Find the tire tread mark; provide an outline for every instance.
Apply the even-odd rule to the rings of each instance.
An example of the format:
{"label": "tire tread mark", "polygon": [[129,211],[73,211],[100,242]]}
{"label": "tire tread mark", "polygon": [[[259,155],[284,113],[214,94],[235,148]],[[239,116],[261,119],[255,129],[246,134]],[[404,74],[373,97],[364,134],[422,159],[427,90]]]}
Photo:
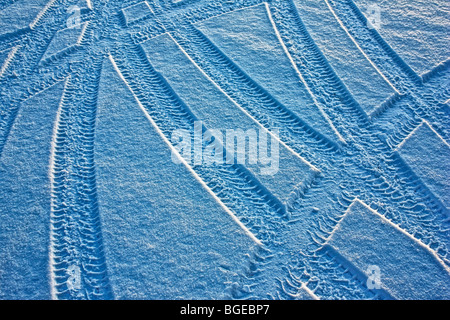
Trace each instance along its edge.
{"label": "tire tread mark", "polygon": [[[212,191],[261,242],[272,240],[276,237],[274,225],[280,225],[287,218],[284,204],[264,187],[255,176],[242,165],[238,164],[222,164],[214,166],[194,165],[190,166]],[[118,51],[113,54],[113,58],[120,72],[137,98],[162,132],[169,141],[173,132],[178,129],[183,129],[193,133],[194,123],[197,119],[190,110],[176,94],[167,82],[152,66],[141,46],[134,45],[130,39],[124,52]],[[203,126],[202,131],[208,130]]]}
{"label": "tire tread mark", "polygon": [[[51,216],[50,258],[52,282],[52,296],[56,299],[113,299],[113,294],[109,282],[103,246],[102,234],[97,195],[94,156],[94,147],[97,97],[103,57],[92,57],[93,62],[88,62],[84,70],[68,78],[62,99],[54,134],[51,168],[52,195]],[[80,272],[76,279],[70,272],[75,268]],[[71,284],[73,280],[79,281],[77,285]]]}
{"label": "tire tread mark", "polygon": [[314,129],[273,97],[235,64],[202,33],[193,26],[186,25],[184,29],[170,34],[177,43],[202,70],[206,74],[230,97],[264,127],[271,132],[275,128],[280,128],[280,139],[307,161],[320,168],[320,155],[338,154],[340,146],[335,142],[330,140]]}
{"label": "tire tread mark", "polygon": [[298,11],[292,0],[284,1],[274,0],[270,2],[269,9],[274,23],[279,35],[303,79],[306,85],[316,101],[345,141],[351,140],[353,135],[359,135],[359,129],[368,127],[369,119],[364,111],[354,98],[340,78],[337,75],[307,30],[299,15]]}

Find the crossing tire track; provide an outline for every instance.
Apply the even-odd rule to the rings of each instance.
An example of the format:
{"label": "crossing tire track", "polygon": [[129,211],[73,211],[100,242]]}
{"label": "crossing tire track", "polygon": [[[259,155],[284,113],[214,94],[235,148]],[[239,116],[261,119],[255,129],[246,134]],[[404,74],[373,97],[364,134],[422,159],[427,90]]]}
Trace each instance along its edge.
{"label": "crossing tire track", "polygon": [[[276,238],[275,226],[279,226],[286,217],[286,211],[284,205],[264,187],[252,173],[241,164],[218,164],[213,166],[189,164],[208,187],[261,242],[266,243]],[[130,40],[125,52],[118,51],[112,54],[113,59],[125,80],[138,101],[142,104],[146,111],[169,141],[174,131],[182,129],[194,132],[194,123],[197,119],[161,75],[158,74],[148,60],[141,47],[133,45]],[[203,128],[204,133],[208,128]]]}
{"label": "crossing tire track", "polygon": [[172,34],[173,38],[212,81],[216,84],[232,99],[261,125],[270,131],[280,129],[279,138],[302,157],[315,166],[321,169],[321,159],[328,159],[330,155],[339,154],[339,145],[335,142],[330,140],[314,129],[273,97],[235,64],[212,43],[198,30],[192,26],[188,25],[183,29],[179,29]]}

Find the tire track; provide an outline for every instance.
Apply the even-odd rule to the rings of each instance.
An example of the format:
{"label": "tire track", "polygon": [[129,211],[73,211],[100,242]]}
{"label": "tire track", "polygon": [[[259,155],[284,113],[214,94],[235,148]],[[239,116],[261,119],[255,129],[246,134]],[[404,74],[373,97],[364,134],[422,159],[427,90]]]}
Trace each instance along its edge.
{"label": "tire track", "polygon": [[[443,260],[448,259],[449,255],[448,231],[450,227],[447,210],[434,195],[414,173],[403,162],[398,155],[379,135],[376,130],[374,133],[370,132],[371,140],[361,140],[362,154],[358,157],[354,157],[355,165],[350,170],[352,178],[346,180],[346,190],[352,190],[353,194],[391,221],[407,231],[407,232],[433,248],[442,248],[438,254]],[[420,204],[419,211],[416,204]]]}
{"label": "tire track", "polygon": [[[92,27],[89,20],[81,23],[81,31],[78,38],[76,42],[61,50],[50,55],[45,56],[45,52],[40,60],[39,65],[40,67],[48,65],[53,63],[58,62],[65,57],[69,56],[85,47],[89,45],[91,41],[90,40],[92,33]],[[57,34],[56,32],[55,37],[58,37]]]}
{"label": "tire track", "polygon": [[[450,141],[450,109],[446,102],[450,97],[450,60],[447,60],[423,76],[423,85],[416,88],[415,96],[419,97],[427,107],[419,110],[413,96],[409,95],[394,95],[384,103],[371,115],[371,119],[374,125],[377,126],[379,131],[387,131],[385,127],[390,126],[395,128],[400,127],[399,132],[395,131],[389,136],[391,140],[390,145],[394,148],[407,136],[408,136],[419,123],[423,119],[430,123],[433,127],[446,141]],[[402,114],[406,119],[399,121],[393,116],[397,114]],[[393,121],[398,121],[395,126],[390,125]]]}
{"label": "tire track", "polygon": [[230,299],[237,300],[248,300],[261,299],[261,295],[258,295],[254,288],[259,284],[267,280],[266,277],[267,268],[273,264],[276,253],[272,252],[272,250],[266,247],[257,246],[259,247],[252,248],[250,252],[246,255],[245,264],[242,270],[234,276],[227,286],[226,291]]}
{"label": "tire track", "polygon": [[380,132],[390,132],[387,137],[388,144],[394,149],[424,120],[428,122],[433,128],[437,132],[447,141],[450,141],[450,109],[448,103],[440,99],[449,95],[446,89],[439,93],[428,85],[421,88],[423,89],[413,95],[395,96],[380,107],[381,111],[372,118],[373,124]]}
{"label": "tire track", "polygon": [[86,58],[87,62],[83,69],[68,78],[61,103],[54,135],[51,164],[52,199],[51,216],[50,263],[52,283],[52,296],[56,299],[109,299],[113,298],[109,283],[103,247],[96,186],[94,156],[95,122],[96,118],[97,96],[103,56],[97,56]]}
{"label": "tire track", "polygon": [[[0,80],[0,86],[2,90],[0,98],[0,156],[12,125],[19,110],[22,101],[32,96],[32,93],[51,86],[61,80],[59,69],[55,73],[54,69],[49,76],[36,73],[36,67],[51,41],[54,34],[58,31],[65,20],[63,13],[68,2],[64,0],[51,1],[51,6],[48,6],[36,23],[31,32],[22,38],[18,45],[20,46],[16,53],[14,58],[9,65],[9,69],[15,70],[12,75],[6,72]],[[38,88],[29,87],[30,82]]]}
{"label": "tire track", "polygon": [[[405,170],[404,166],[391,160],[392,149],[381,139],[376,127],[370,125],[365,116],[358,112],[358,106],[348,107],[352,103],[352,97],[342,85],[338,99],[334,92],[334,85],[340,81],[335,75],[335,82],[330,81],[330,72],[334,74],[308,34],[294,8],[285,3],[273,1],[270,6],[274,22],[283,41],[291,46],[288,50],[298,69],[309,86],[317,101],[332,101],[328,105],[340,105],[343,109],[325,107],[326,112],[336,116],[332,121],[341,132],[348,132],[351,137],[348,144],[342,148],[347,160],[336,157],[334,163],[335,171],[327,167],[321,174],[346,190],[352,190],[353,197],[357,196],[374,205],[382,203],[384,215],[433,247],[439,248],[438,253],[444,259],[447,255],[445,218],[439,205],[432,201],[433,195],[426,191],[421,182],[408,180],[406,185],[399,185],[398,181],[406,181],[401,173]],[[191,29],[184,39],[174,31],[174,38],[193,60],[231,96],[230,81],[221,80],[221,76],[228,79],[233,78],[222,70],[216,71],[214,67],[225,63],[219,59],[213,60],[214,55],[202,52],[202,48],[206,51],[204,41],[198,41],[197,50],[192,49],[192,34],[198,31]],[[308,227],[312,235],[312,244],[321,245],[338,221],[337,213],[345,211],[345,204],[350,205],[350,196],[340,195],[336,201],[334,213],[321,214],[317,221]],[[339,289],[340,281],[348,281],[347,275],[336,273],[333,267],[320,269],[316,264],[320,271],[316,275],[322,274],[321,283],[332,282],[327,284],[330,288],[320,296],[326,297],[329,293]],[[353,281],[345,296],[351,299],[354,292],[360,292],[361,297],[374,297],[361,283]],[[303,220],[310,209],[307,199],[299,198],[297,209],[292,209],[292,217],[301,216]],[[425,201],[419,212],[411,203],[420,203]],[[329,185],[325,189],[332,193],[333,186]],[[424,194],[416,194],[419,185]],[[323,259],[323,254],[313,259]],[[327,280],[332,274],[335,280]],[[312,189],[307,191],[317,195]],[[219,51],[212,46],[212,51]],[[340,167],[343,172],[336,172]],[[414,127],[414,123],[406,125]],[[315,81],[321,78],[325,81]],[[338,264],[335,269],[341,269]],[[208,64],[211,59],[214,63]]]}
{"label": "tire track", "polygon": [[[301,237],[301,230],[306,230],[310,237],[309,244],[300,246],[300,255],[282,264],[290,266],[279,290],[280,296],[293,298],[301,287],[307,285],[319,298],[332,299],[338,297],[349,299],[389,298],[382,295],[378,297],[365,287],[355,272],[347,272],[341,263],[337,263],[335,258],[320,251],[347,209],[356,197],[371,205],[370,207],[429,247],[447,264],[449,264],[448,234],[450,226],[446,211],[435,197],[398,157],[388,146],[378,142],[366,145],[361,154],[350,154],[349,158],[323,173],[321,178],[292,206],[291,213],[292,226],[288,229],[290,238]],[[365,150],[372,150],[371,154],[364,155]],[[316,199],[326,199],[326,203],[321,200],[320,205]],[[374,154],[381,154],[374,159]]]}
{"label": "tire track", "polygon": [[276,31],[301,78],[317,105],[325,114],[344,141],[351,141],[352,137],[360,134],[359,129],[367,127],[368,123],[368,119],[365,113],[336,74],[311,37],[298,14],[298,12],[291,0],[285,1],[273,0],[268,6],[268,11],[271,16]]}
{"label": "tire track", "polygon": [[205,4],[200,4],[192,6],[189,10],[183,10],[183,6],[179,7],[175,7],[171,10],[164,11],[156,17],[155,21],[147,21],[146,23],[135,28],[129,29],[129,31],[135,44],[139,44],[153,37],[166,32],[171,32],[177,30],[179,26],[187,24],[194,24],[232,11],[241,9],[264,3],[264,0],[247,0],[245,1],[227,1],[223,2],[217,1],[209,1]]}
{"label": "tire track", "polygon": [[[356,194],[364,194],[368,200],[383,199],[389,204],[394,204],[400,208],[397,214],[392,207],[385,211],[394,212],[391,216],[392,219],[399,219],[410,222],[402,224],[412,231],[419,225],[435,234],[425,236],[425,242],[432,242],[439,246],[446,243],[445,231],[447,223],[443,208],[435,201],[430,201],[434,196],[431,192],[427,192],[424,184],[417,181],[402,186],[398,183],[405,169],[401,164],[392,160],[392,151],[383,139],[380,140],[380,135],[376,128],[367,123],[363,126],[358,117],[352,119],[350,114],[347,120],[341,121],[342,126],[357,128],[351,141],[342,149],[348,160],[336,159],[335,167],[342,166],[343,172],[339,173],[329,171],[323,172],[323,176],[331,176],[342,185],[348,185],[347,190],[351,190]],[[273,1],[270,6],[274,19],[275,24],[285,24],[296,26],[296,31],[288,34],[302,36],[302,38],[297,38],[292,46],[296,48],[295,43],[308,43],[309,47],[295,49],[296,54],[305,52],[305,56],[315,53],[317,62],[322,56],[311,39],[297,14],[296,8],[292,7],[292,2],[280,3]],[[416,211],[409,210],[410,206],[402,204],[412,201],[422,201],[427,198],[426,205],[419,219]],[[320,83],[310,87],[311,91],[320,93],[318,100],[334,90]],[[361,177],[372,177],[376,179],[382,177],[386,182],[386,188],[379,188]],[[307,80],[308,69],[298,67]],[[420,195],[415,194],[419,183],[424,193]],[[406,124],[411,127],[418,125],[418,120],[411,123]],[[278,27],[281,36],[284,27]],[[326,79],[326,77],[317,75],[318,79]],[[343,94],[350,94],[343,88]],[[434,222],[429,224],[424,222],[430,220]],[[339,113],[348,115],[344,110]],[[320,64],[326,64],[325,60]],[[327,84],[327,79],[323,83]],[[341,127],[337,123],[336,127]]]}
{"label": "tire track", "polygon": [[[300,287],[306,285],[318,296],[325,299],[392,299],[392,296],[383,290],[370,290],[366,284],[367,276],[343,257],[327,244],[336,227],[345,216],[346,211],[356,198],[355,195],[361,192],[347,183],[339,185],[343,190],[332,205],[332,209],[318,215],[314,222],[309,224],[308,231],[311,238],[310,245],[303,250],[299,250],[301,254],[284,265],[289,265],[286,277],[283,281],[280,291],[286,297],[295,297]],[[407,226],[408,221],[397,227],[406,230],[413,230],[419,225],[418,229],[428,233],[433,227],[433,222],[426,219]],[[432,250],[436,257],[443,257],[441,250],[447,250],[441,242],[439,247],[422,242]],[[401,207],[401,211],[412,209],[420,216],[423,209],[415,201],[410,201],[408,205],[416,206],[411,208]],[[323,198],[324,185],[320,185],[316,190],[312,190],[315,197]],[[379,204],[387,200],[371,194],[369,199],[381,199]],[[392,222],[393,216],[384,212],[383,216]],[[382,184],[384,180],[377,182],[367,181],[368,185]],[[413,237],[420,236],[425,239],[430,235],[421,235],[417,233]],[[305,208],[309,208],[312,204],[303,203]],[[329,202],[334,196],[330,194],[327,198]],[[313,197],[305,202],[315,201]],[[344,190],[352,190],[352,195]],[[328,184],[326,190],[331,190]],[[380,208],[380,205],[371,207]],[[329,183],[325,179],[324,183]],[[448,260],[443,262],[448,264]]]}
{"label": "tire track", "polygon": [[354,3],[352,0],[325,0],[331,11],[343,28],[363,54],[379,73],[382,77],[386,79],[396,92],[400,94],[406,94],[413,88],[421,83],[421,79],[383,39],[376,30],[375,28],[370,28],[368,21],[364,15]]}
{"label": "tire track", "polygon": [[[306,229],[309,239],[306,246],[301,247],[298,254],[285,263],[284,277],[280,281],[280,286],[277,293],[281,298],[290,299],[296,299],[301,289],[305,287],[320,299],[378,299],[383,298],[367,288],[362,272],[356,268],[352,268],[324,249],[325,244],[338,223],[343,218],[344,213],[355,199],[355,195],[349,193],[343,178],[338,179],[336,171],[331,172],[309,190],[302,200],[295,203],[295,213],[293,213],[293,219],[298,216],[297,220],[290,230],[291,235],[296,234],[298,230]],[[326,199],[326,204],[319,200],[322,207],[318,208],[318,199]]]}
{"label": "tire track", "polygon": [[[385,175],[378,177],[373,177],[366,180],[369,187],[360,189],[359,197],[373,209],[376,210],[390,221],[405,230],[419,240],[435,250],[437,255],[448,264],[450,263],[448,236],[450,228],[447,211],[426,186],[415,175],[409,168],[403,165],[402,161],[398,160],[391,160],[388,164],[391,176]],[[395,154],[390,158],[395,159]],[[400,180],[403,184],[399,185]]]}
{"label": "tire track", "polygon": [[[335,155],[332,166],[324,166],[322,173],[326,185],[320,185],[327,191],[317,190],[315,186],[303,193],[290,211],[300,222],[292,221],[294,227],[306,226],[311,237],[309,245],[291,266],[295,271],[288,273],[278,292],[280,296],[290,296],[285,284],[290,283],[294,291],[306,285],[311,288],[320,283],[313,291],[321,297],[364,298],[390,298],[386,296],[378,296],[366,288],[358,275],[359,270],[350,273],[340,261],[324,251],[319,251],[338,222],[340,212],[344,212],[354,198],[358,197],[375,207],[387,218],[397,224],[431,247],[442,259],[448,258],[446,221],[440,206],[433,200],[433,196],[420,181],[414,179],[401,163],[397,162],[388,143],[380,134],[376,126],[371,126],[365,114],[336,75],[307,32],[292,2],[271,1],[268,7],[275,29],[302,79],[319,105],[328,116],[334,126],[348,143],[341,148],[345,159]],[[236,66],[194,27],[179,23],[169,29],[174,39],[197,65],[228,95],[243,106],[254,105],[259,92],[243,80],[253,81]],[[271,108],[261,108],[257,110],[249,110],[250,114],[268,129],[273,125],[287,126]],[[310,212],[313,198],[317,196],[317,192],[326,192],[332,209],[314,216]],[[399,68],[403,73],[403,79],[394,78],[398,86],[403,85],[407,96],[410,88],[416,90],[415,74],[409,74],[407,65]],[[245,289],[258,285],[258,277],[250,279],[241,286],[242,292],[247,292],[241,297],[252,297],[252,292]],[[285,241],[286,232],[290,232],[286,238],[292,239],[297,234],[292,227],[280,232],[279,241]],[[415,126],[415,121],[405,121],[398,122],[406,127],[401,129],[399,138]],[[420,99],[414,98],[414,103],[423,109],[425,104]],[[314,164],[312,155],[300,154]],[[319,158],[327,160],[332,156],[320,153]],[[392,99],[392,105],[404,96],[398,95]],[[292,146],[289,137],[281,137],[288,145]],[[336,184],[343,190],[351,190],[351,194],[345,191],[336,190]],[[275,264],[274,260],[283,258],[273,257],[270,264]],[[420,118],[413,112],[414,120]],[[234,88],[234,81],[240,84]],[[394,54],[391,59],[396,62]]]}
{"label": "tire track", "polygon": [[[276,238],[275,230],[281,226],[286,218],[285,206],[263,186],[243,165],[237,164],[195,165],[187,164],[206,185],[206,186],[261,243],[265,244]],[[158,74],[150,63],[141,47],[130,44],[122,50],[112,53],[112,58],[120,73],[136,98],[168,141],[175,130],[183,129],[194,133],[194,124],[197,120],[190,110],[180,99],[162,76]],[[207,129],[203,126],[202,130],[204,134]],[[203,151],[207,144],[202,144]]]}
{"label": "tire track", "polygon": [[280,129],[279,138],[288,146],[308,162],[320,168],[323,160],[339,153],[339,145],[325,137],[307,124],[274,98],[265,90],[255,82],[242,70],[236,65],[213,44],[198,30],[187,24],[183,29],[179,29],[171,35],[175,41],[195,64],[230,98],[261,125],[271,132],[275,129]]}
{"label": "tire track", "polygon": [[[204,186],[259,243],[249,255],[246,267],[227,288],[233,299],[261,298],[258,293],[267,294],[267,274],[279,269],[280,285],[270,297],[297,298],[299,290],[309,290],[321,298],[382,299],[390,296],[367,290],[361,271],[353,267],[324,244],[353,199],[357,197],[388,219],[431,248],[446,264],[450,265],[448,235],[450,224],[445,208],[393,150],[425,119],[447,140],[448,135],[449,62],[445,63],[419,78],[384,41],[377,32],[366,28],[367,21],[351,0],[325,0],[364,55],[397,92],[368,118],[336,74],[307,32],[292,1],[272,0],[265,4],[274,29],[294,67],[318,106],[345,143],[336,143],[327,139],[271,96],[192,25],[196,22],[263,2],[254,1],[209,2],[193,6],[188,10],[160,10],[157,16],[120,32],[120,20],[114,15],[120,7],[112,3],[101,16],[94,12],[90,18],[101,18],[96,28],[113,27],[114,35],[102,32],[105,41],[94,43],[103,49],[108,48],[117,69],[146,113],[168,142],[174,130],[183,129],[192,132],[196,118],[159,73],[155,71],[141,47],[133,44],[168,31],[187,56],[227,95],[259,124],[270,131],[281,127],[279,138],[298,154],[321,170],[321,174],[303,189],[299,188],[286,209],[243,165],[187,166]],[[74,54],[75,63],[66,58],[52,61],[47,66],[37,67],[55,33],[63,24],[65,8],[72,1],[54,0],[28,33],[7,38],[20,46],[19,57],[12,62],[16,72],[0,80],[2,87],[0,102],[0,155],[21,103],[71,74],[66,84],[55,129],[52,154],[51,268],[53,297],[60,299],[113,299],[103,248],[97,200],[93,151],[95,132],[96,102],[103,55],[98,53],[89,58],[85,49]],[[303,245],[292,244],[293,239],[302,239]],[[259,293],[253,288],[262,284]],[[299,238],[306,233],[310,239]],[[82,45],[88,47],[93,41]]]}
{"label": "tire track", "polygon": [[28,83],[33,85],[31,87],[25,88],[17,92],[17,96],[10,97],[10,101],[6,102],[0,99],[0,156],[1,156],[4,146],[8,138],[10,130],[19,111],[20,105],[25,101],[35,95],[51,87],[57,83],[65,79],[70,73],[68,66],[63,66],[54,72],[50,72],[43,74],[34,74],[27,77]]}
{"label": "tire track", "polygon": [[287,258],[277,257],[277,264],[283,266],[278,278],[279,284],[273,297],[277,299],[298,299],[305,290],[313,299],[391,299],[388,295],[368,289],[366,285],[366,278],[362,272],[337,256],[329,253],[324,246],[356,196],[344,190],[348,189],[345,177],[338,177],[338,170],[331,170],[327,175],[316,181],[300,200],[295,203],[292,210],[292,219],[285,236],[291,239],[303,239],[304,244],[295,248],[287,243],[281,244],[279,248],[272,248],[272,252],[284,248],[289,248],[289,252],[294,251],[297,255],[291,255]]}
{"label": "tire track", "polygon": [[326,300],[394,300],[385,290],[374,290],[368,289],[366,284],[367,278],[359,269],[348,263],[345,259],[341,259],[339,254],[329,246],[325,245],[319,250],[307,256],[308,264],[299,264],[294,266],[290,266],[287,271],[288,276],[282,281],[280,291],[280,297],[287,299],[295,299],[302,288],[306,287],[318,298]]}
{"label": "tire track", "polygon": [[[328,269],[335,271],[334,277],[336,277],[335,281],[338,281],[345,284],[344,286],[346,293],[350,293],[353,289],[352,287],[356,285],[366,294],[369,299],[378,300],[395,300],[388,292],[382,289],[369,289],[367,286],[368,277],[364,273],[343,257],[332,247],[328,245],[324,245],[316,254],[315,257],[320,263],[329,265]],[[341,279],[337,278],[339,275]],[[326,292],[320,293],[322,295]]]}
{"label": "tire track", "polygon": [[[406,105],[405,110],[412,111],[418,116],[433,124],[433,127],[443,136],[447,139],[449,138],[448,126],[450,123],[450,113],[447,106],[442,103],[446,100],[440,101],[436,101],[433,93],[435,86],[432,87],[426,84],[436,73],[441,74],[448,70],[449,65],[448,61],[435,68],[436,71],[432,71],[420,77],[413,71],[393,49],[389,46],[375,29],[369,27],[368,20],[352,0],[325,0],[332,13],[343,28],[358,48],[372,65],[389,84],[394,88],[398,96],[408,96],[412,98],[412,102]],[[382,105],[381,109],[376,111],[374,115],[379,115],[386,111],[387,107],[395,105],[388,101],[386,104]],[[444,89],[442,93],[448,97],[448,90]],[[392,99],[400,101],[400,97]]]}

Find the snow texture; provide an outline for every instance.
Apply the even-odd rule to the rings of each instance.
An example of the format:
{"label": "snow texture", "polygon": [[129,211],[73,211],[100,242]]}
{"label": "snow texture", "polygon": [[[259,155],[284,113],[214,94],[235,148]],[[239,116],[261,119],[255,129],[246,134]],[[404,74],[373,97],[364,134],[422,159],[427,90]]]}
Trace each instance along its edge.
{"label": "snow texture", "polygon": [[[208,0],[34,0],[5,0],[0,2],[0,299],[434,299],[450,299],[450,221],[449,217],[450,97],[449,9],[447,1],[285,0],[212,1]],[[200,133],[229,129],[267,133],[270,147],[279,146],[277,171],[264,175],[265,163],[200,163],[183,158],[174,132]],[[211,152],[211,141],[204,140],[197,146],[202,153]],[[232,151],[222,139],[215,141],[225,156]]]}

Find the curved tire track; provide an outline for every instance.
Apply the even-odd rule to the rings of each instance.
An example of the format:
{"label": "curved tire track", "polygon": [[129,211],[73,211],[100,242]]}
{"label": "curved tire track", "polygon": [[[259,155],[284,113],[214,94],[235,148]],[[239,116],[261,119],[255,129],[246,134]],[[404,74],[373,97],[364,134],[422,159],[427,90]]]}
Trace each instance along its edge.
{"label": "curved tire track", "polygon": [[[276,228],[287,217],[284,205],[263,186],[242,164],[221,164],[213,166],[199,165],[192,165],[188,164],[205,183],[210,190],[230,209],[239,220],[245,226],[263,243],[273,240],[276,236],[275,232]],[[120,72],[138,101],[142,104],[146,111],[169,142],[173,131],[183,129],[194,133],[194,122],[198,120],[176,94],[163,77],[158,74],[148,60],[145,53],[140,46],[128,44],[125,51],[119,50],[111,55]],[[204,126],[203,133],[207,130]]]}
{"label": "curved tire track", "polygon": [[51,251],[50,256],[52,283],[52,296],[56,299],[109,299],[113,298],[109,283],[103,246],[96,188],[94,156],[94,145],[97,97],[103,57],[97,56],[87,63],[83,71],[73,75],[68,79],[62,99],[55,131],[52,154],[51,177],[52,185],[51,228]]}

